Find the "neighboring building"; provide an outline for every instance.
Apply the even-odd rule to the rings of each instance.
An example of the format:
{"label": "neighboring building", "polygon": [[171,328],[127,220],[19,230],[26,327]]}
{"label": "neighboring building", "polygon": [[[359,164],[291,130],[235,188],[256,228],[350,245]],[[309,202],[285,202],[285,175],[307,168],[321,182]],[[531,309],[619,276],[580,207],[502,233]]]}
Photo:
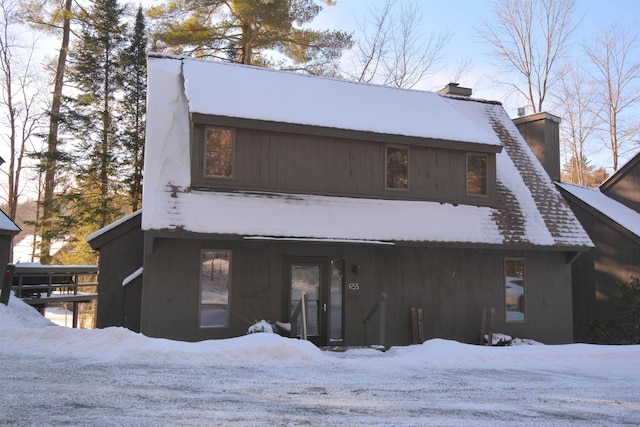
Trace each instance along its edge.
{"label": "neighboring building", "polygon": [[143,202],[142,210],[87,238],[100,253],[100,290],[98,327],[124,325],[149,336],[191,341],[244,335],[249,325],[260,319],[287,322],[303,290],[309,298],[309,336],[318,345],[353,345],[376,344],[375,327],[361,322],[383,293],[387,293],[386,316],[387,345],[412,343],[411,307],[424,309],[424,339],[436,337],[479,343],[483,307],[495,309],[495,331],[550,343],[567,343],[573,340],[570,262],[593,244],[499,102],[474,100],[454,84],[440,94],[370,85],[252,67],[174,57],[150,56],[148,62],[148,100]]}
{"label": "neighboring building", "polygon": [[4,272],[4,268],[11,259],[11,247],[12,239],[22,230],[0,209],[0,263]]}
{"label": "neighboring building", "polygon": [[589,325],[594,322],[600,322],[618,317],[621,293],[617,283],[629,283],[634,278],[640,278],[640,154],[638,154],[596,189],[564,183],[558,185],[574,212],[593,241],[595,248],[582,256],[573,264],[574,336],[577,342],[593,342],[594,337],[589,330]]}

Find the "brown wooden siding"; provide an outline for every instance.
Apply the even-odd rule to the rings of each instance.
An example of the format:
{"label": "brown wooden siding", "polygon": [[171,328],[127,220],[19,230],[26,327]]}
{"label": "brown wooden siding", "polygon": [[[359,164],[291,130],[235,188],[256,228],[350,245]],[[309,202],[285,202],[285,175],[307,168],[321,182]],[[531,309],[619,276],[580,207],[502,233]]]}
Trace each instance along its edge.
{"label": "brown wooden siding", "polygon": [[[565,253],[528,252],[516,251],[373,246],[344,244],[229,241],[155,238],[153,257],[147,255],[145,261],[142,332],[147,335],[192,341],[244,335],[251,323],[263,319],[271,321],[286,320],[288,290],[284,284],[283,261],[289,257],[321,257],[345,260],[345,283],[359,283],[356,291],[345,286],[344,345],[376,344],[377,318],[366,330],[361,321],[383,291],[388,294],[387,325],[388,346],[411,344],[410,307],[423,308],[425,315],[425,338],[447,338],[472,343],[479,343],[481,311],[483,306],[496,309],[496,331],[549,343],[572,342],[570,266],[566,264]],[[226,328],[198,328],[199,280],[198,264],[200,249],[230,249],[232,253],[232,278],[230,301],[230,326]],[[525,257],[527,272],[527,323],[505,323],[504,262],[505,257]],[[357,272],[351,267],[355,265],[361,266]]]}
{"label": "brown wooden siding", "polygon": [[618,308],[621,302],[621,293],[616,283],[621,282],[629,283],[632,277],[640,277],[640,245],[595,216],[590,212],[571,202],[572,209],[594,243],[595,247],[577,259],[572,268],[573,279],[574,333],[576,342],[593,342],[594,337],[590,334],[588,325],[593,322],[598,322],[618,316]]}
{"label": "brown wooden siding", "polygon": [[488,153],[488,171],[489,193],[486,197],[468,196],[466,192],[466,151],[429,147],[409,146],[409,191],[389,190],[385,188],[385,143],[343,138],[296,134],[249,129],[236,129],[235,168],[232,179],[202,178],[197,166],[202,164],[202,144],[205,126],[195,125],[193,132],[192,156],[193,160],[192,182],[195,187],[208,188],[276,192],[307,193],[326,195],[396,199],[425,200],[493,206],[496,202],[496,189],[495,154]]}
{"label": "brown wooden siding", "polygon": [[125,278],[142,266],[144,247],[143,233],[140,229],[140,216],[119,227],[129,227],[129,231],[121,232],[117,229],[111,231],[118,234],[116,238],[111,238],[107,235],[99,237],[100,263],[98,297],[98,306],[96,327],[101,328],[113,326],[126,327],[135,331],[140,331],[140,306],[142,279],[138,278],[123,288],[122,283]]}
{"label": "brown wooden siding", "polygon": [[628,170],[619,178],[606,187],[603,191],[606,195],[616,200],[639,213],[640,211],[640,161],[634,159],[635,162],[633,167]]}

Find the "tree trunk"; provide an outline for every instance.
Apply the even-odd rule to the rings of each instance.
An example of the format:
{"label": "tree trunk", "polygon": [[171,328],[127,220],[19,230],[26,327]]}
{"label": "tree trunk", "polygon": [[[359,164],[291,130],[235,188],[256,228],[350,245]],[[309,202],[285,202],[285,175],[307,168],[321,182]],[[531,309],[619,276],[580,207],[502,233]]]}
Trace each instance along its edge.
{"label": "tree trunk", "polygon": [[49,133],[47,143],[47,154],[45,161],[44,195],[43,199],[40,254],[40,262],[45,263],[50,262],[51,258],[50,252],[51,248],[51,237],[50,233],[52,225],[52,219],[55,210],[53,205],[58,151],[58,133],[64,76],[66,68],[66,60],[69,46],[72,0],[65,1],[62,41],[55,75],[53,96],[51,108]]}

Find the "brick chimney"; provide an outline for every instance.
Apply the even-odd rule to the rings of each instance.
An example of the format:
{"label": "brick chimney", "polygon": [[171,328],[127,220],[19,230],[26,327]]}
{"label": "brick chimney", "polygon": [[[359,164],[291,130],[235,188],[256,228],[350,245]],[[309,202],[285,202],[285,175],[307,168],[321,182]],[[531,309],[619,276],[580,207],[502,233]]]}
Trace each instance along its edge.
{"label": "brick chimney", "polygon": [[460,87],[458,83],[450,83],[436,93],[443,94],[459,96],[470,97],[472,93],[472,88]]}
{"label": "brick chimney", "polygon": [[513,120],[514,123],[523,137],[553,181],[560,181],[560,158],[559,135],[559,126],[561,122],[560,118],[548,113],[543,112],[525,116],[519,117]]}

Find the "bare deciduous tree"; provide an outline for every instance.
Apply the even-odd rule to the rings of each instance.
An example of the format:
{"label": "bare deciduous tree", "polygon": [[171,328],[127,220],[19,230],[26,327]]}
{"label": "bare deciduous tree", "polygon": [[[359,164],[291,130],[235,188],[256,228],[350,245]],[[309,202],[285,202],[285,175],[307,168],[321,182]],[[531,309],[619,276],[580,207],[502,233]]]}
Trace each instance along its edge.
{"label": "bare deciduous tree", "polygon": [[444,49],[450,38],[449,34],[432,33],[426,36],[419,28],[420,16],[416,3],[402,3],[398,11],[395,0],[388,0],[378,9],[372,8],[360,26],[361,37],[355,42],[351,67],[345,73],[348,78],[362,82],[380,84],[406,88],[412,88],[428,75],[437,72],[444,58]]}
{"label": "bare deciduous tree", "polygon": [[8,150],[7,182],[5,198],[9,218],[16,220],[19,200],[25,188],[26,181],[27,155],[34,151],[33,140],[43,115],[43,109],[39,108],[40,84],[32,62],[36,44],[36,40],[25,37],[25,29],[20,25],[18,13],[20,4],[13,0],[0,0],[0,89],[0,114],[2,118],[0,129],[0,138]]}
{"label": "bare deciduous tree", "polygon": [[595,96],[586,78],[587,74],[578,64],[572,62],[567,64],[563,70],[558,89],[553,95],[558,114],[563,118],[561,126],[561,143],[563,147],[564,166],[563,180],[585,186],[593,185],[592,170],[587,160],[593,149],[593,137],[597,130],[598,116],[593,109],[594,100]]}
{"label": "bare deciduous tree", "polygon": [[640,48],[639,33],[625,30],[616,25],[606,29],[601,30],[599,37],[592,45],[584,45],[585,52],[594,68],[593,83],[597,98],[594,104],[597,108],[596,112],[606,127],[605,145],[611,152],[614,172],[618,169],[619,157],[635,147],[627,148],[631,140],[639,141],[640,129],[640,120],[633,112],[640,100]]}
{"label": "bare deciduous tree", "polygon": [[558,68],[559,62],[566,54],[570,46],[571,37],[576,28],[572,18],[575,12],[575,0],[497,0],[494,4],[494,19],[483,21],[477,30],[481,37],[490,45],[499,64],[507,72],[516,71],[524,80],[524,84],[511,82],[506,84],[526,99],[534,113],[542,111],[545,100],[551,88],[556,84],[559,77]]}
{"label": "bare deciduous tree", "polygon": [[55,200],[55,191],[57,178],[58,162],[61,156],[60,149],[59,137],[64,81],[71,34],[72,6],[72,0],[34,0],[29,4],[25,15],[27,21],[37,29],[42,30],[50,34],[59,34],[61,42],[54,75],[54,83],[49,118],[49,130],[47,136],[47,151],[40,156],[41,167],[44,171],[44,177],[42,201],[42,217],[40,223],[41,243],[40,247],[41,259],[45,263],[50,261],[53,222],[59,208]]}
{"label": "bare deciduous tree", "polygon": [[13,0],[0,0],[0,32],[0,75],[2,91],[0,95],[0,107],[3,118],[0,130],[0,137],[7,146],[9,151],[6,196],[10,219],[15,219],[18,200],[25,184],[21,182],[24,170],[26,157],[32,149],[32,139],[35,135],[38,125],[44,114],[38,103],[40,94],[40,82],[34,67],[33,62],[36,40],[25,37],[25,29],[19,24],[18,13],[19,3]]}

